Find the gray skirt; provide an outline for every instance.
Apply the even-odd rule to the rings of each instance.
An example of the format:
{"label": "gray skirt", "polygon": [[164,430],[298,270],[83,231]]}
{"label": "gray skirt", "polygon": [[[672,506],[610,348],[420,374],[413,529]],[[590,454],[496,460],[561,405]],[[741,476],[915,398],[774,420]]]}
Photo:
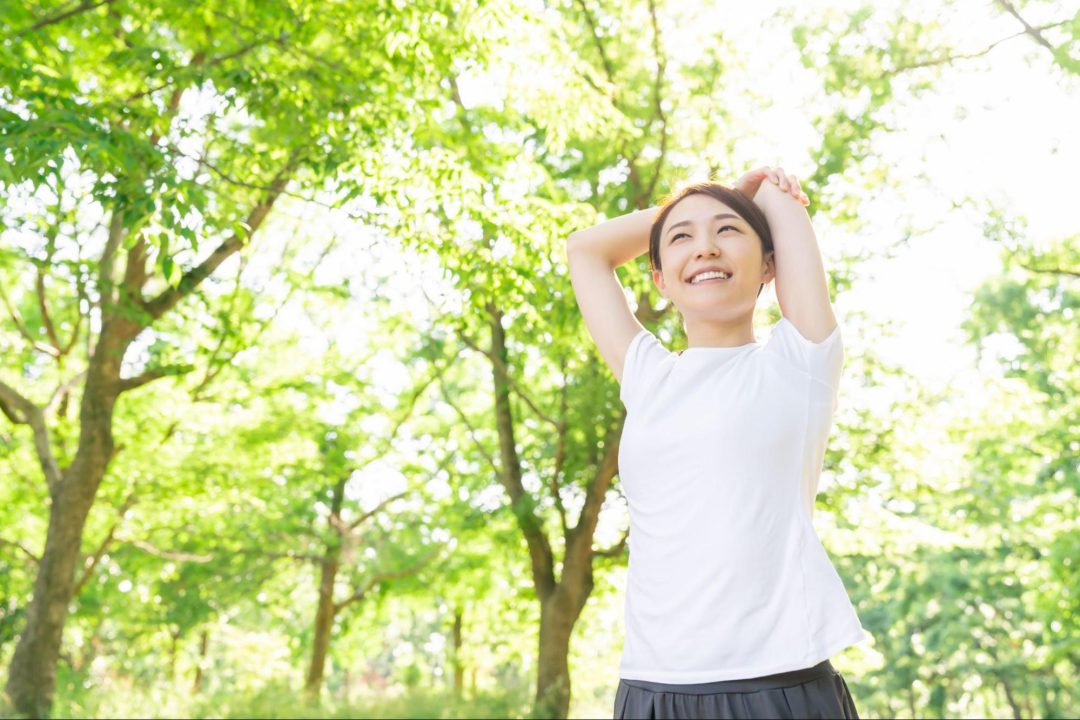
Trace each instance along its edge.
{"label": "gray skirt", "polygon": [[709,718],[739,719],[748,718],[839,718],[855,720],[859,718],[853,699],[841,674],[826,660],[813,667],[750,679],[694,684],[671,684],[622,679],[618,685],[614,709],[614,718],[655,719]]}

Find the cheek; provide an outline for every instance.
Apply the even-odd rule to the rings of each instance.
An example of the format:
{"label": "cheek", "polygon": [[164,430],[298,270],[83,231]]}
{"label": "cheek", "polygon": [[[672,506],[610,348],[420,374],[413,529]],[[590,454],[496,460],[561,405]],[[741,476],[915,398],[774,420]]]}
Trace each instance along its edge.
{"label": "cheek", "polygon": [[669,266],[664,266],[664,281],[669,289],[679,286],[679,279],[678,270],[675,270],[676,267],[674,263]]}
{"label": "cheek", "polygon": [[683,249],[677,245],[666,248],[666,252],[662,253],[661,257],[665,274],[665,276],[678,276],[678,269],[684,266],[687,260],[686,253]]}

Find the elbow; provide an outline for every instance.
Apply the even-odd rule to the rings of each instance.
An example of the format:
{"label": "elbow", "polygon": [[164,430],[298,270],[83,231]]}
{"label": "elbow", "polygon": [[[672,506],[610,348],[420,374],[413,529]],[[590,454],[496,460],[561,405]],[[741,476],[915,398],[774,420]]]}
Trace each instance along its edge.
{"label": "elbow", "polygon": [[566,237],[565,247],[566,255],[568,259],[581,247],[583,241],[581,231],[573,231]]}

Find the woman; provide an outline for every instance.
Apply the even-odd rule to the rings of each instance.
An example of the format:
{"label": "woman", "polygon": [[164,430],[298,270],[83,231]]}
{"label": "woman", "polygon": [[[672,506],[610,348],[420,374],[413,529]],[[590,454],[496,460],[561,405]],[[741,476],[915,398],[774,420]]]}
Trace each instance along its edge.
{"label": "woman", "polygon": [[[592,338],[620,384],[620,396],[627,410],[619,454],[619,475],[631,514],[629,573],[625,606],[625,638],[614,717],[667,718],[859,717],[844,679],[828,660],[832,654],[868,638],[810,520],[844,360],[840,331],[831,306],[823,264],[798,180],[778,167],[747,172],[732,189],[711,182],[686,187],[659,207],[622,216],[572,234],[566,246],[573,289]],[[649,251],[655,287],[681,314],[688,340],[687,349],[677,354],[666,349],[632,314],[613,268]],[[774,278],[782,317],[763,346],[755,341],[752,320],[760,290]]]}

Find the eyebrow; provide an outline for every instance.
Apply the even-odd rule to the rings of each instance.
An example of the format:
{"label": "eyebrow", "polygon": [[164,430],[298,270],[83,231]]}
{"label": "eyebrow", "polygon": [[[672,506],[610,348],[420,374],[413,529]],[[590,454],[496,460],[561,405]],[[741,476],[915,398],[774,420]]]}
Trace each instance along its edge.
{"label": "eyebrow", "polygon": [[[732,219],[741,220],[739,216],[729,213],[721,213],[712,217],[710,220],[713,221],[724,219]],[[673,230],[680,227],[691,225],[692,221],[688,219],[674,224],[668,229],[668,234]]]}

